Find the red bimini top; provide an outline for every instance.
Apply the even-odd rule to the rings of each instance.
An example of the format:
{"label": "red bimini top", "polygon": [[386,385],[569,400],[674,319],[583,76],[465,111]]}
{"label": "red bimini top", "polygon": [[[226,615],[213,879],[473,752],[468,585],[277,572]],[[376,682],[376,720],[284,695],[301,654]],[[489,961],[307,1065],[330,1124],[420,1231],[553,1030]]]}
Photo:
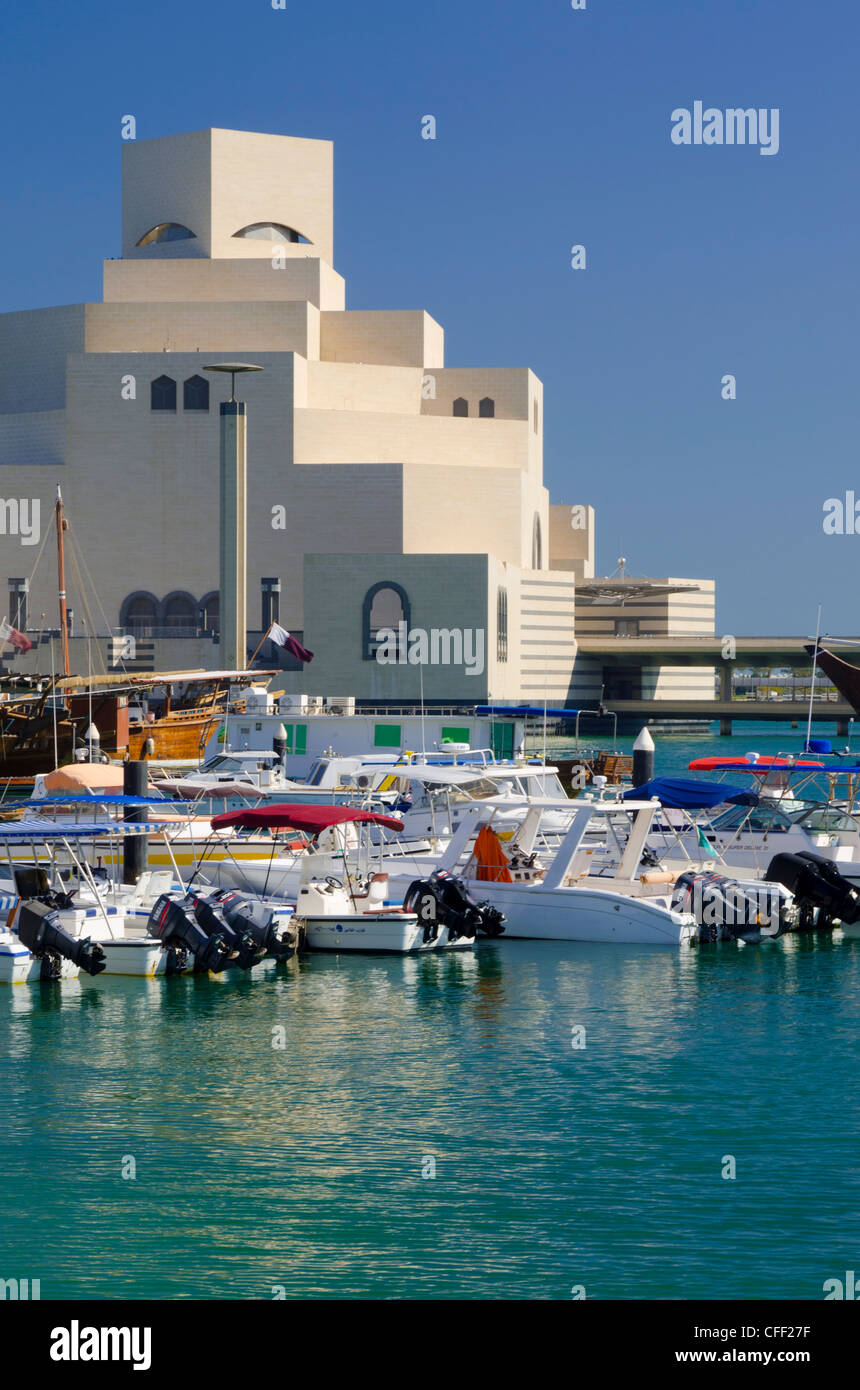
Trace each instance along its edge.
{"label": "red bimini top", "polygon": [[704,757],[692,761],[688,764],[689,770],[704,771],[727,770],[731,769],[755,771],[767,771],[779,767],[819,770],[825,770],[825,764],[815,761],[794,760],[790,759],[763,755],[754,761],[745,757]]}
{"label": "red bimini top", "polygon": [[338,805],[321,805],[296,803],[232,810],[215,815],[210,822],[214,830],[230,827],[253,829],[293,829],[315,836],[325,829],[347,823],[371,823],[400,832],[404,827],[404,822],[391,816]]}

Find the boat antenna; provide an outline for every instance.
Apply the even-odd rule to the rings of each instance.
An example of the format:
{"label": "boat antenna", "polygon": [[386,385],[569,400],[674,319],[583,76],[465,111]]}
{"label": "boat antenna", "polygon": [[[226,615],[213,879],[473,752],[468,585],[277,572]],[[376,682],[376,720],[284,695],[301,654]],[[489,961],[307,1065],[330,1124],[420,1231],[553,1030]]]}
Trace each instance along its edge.
{"label": "boat antenna", "polygon": [[822,605],[819,603],[818,607],[815,643],[812,659],[812,671],[805,751],[809,752],[811,733],[814,694],[817,666],[817,658],[819,650],[819,642],[821,625]]}
{"label": "boat antenna", "polygon": [[61,652],[64,676],[70,676],[68,631],[66,605],[64,548],[63,533],[67,526],[63,514],[63,504],[60,486],[57,484],[56,521],[58,552],[58,588]]}

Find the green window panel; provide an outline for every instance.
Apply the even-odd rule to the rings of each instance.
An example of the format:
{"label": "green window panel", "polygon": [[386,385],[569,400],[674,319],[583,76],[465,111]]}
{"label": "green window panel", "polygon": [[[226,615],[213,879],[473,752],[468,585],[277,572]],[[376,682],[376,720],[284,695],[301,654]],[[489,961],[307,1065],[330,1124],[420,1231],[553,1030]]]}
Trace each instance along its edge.
{"label": "green window panel", "polygon": [[466,727],[443,727],[441,732],[442,736],[442,742],[470,743],[470,730]]}
{"label": "green window panel", "polygon": [[394,748],[399,749],[401,745],[401,726],[390,724],[376,724],[374,734],[374,748]]}
{"label": "green window panel", "polygon": [[294,750],[297,755],[304,755],[307,750],[307,725],[297,724],[295,727],[295,748]]}
{"label": "green window panel", "polygon": [[513,757],[514,749],[514,724],[506,724],[495,723],[492,727],[492,749],[495,756],[501,759],[509,759]]}

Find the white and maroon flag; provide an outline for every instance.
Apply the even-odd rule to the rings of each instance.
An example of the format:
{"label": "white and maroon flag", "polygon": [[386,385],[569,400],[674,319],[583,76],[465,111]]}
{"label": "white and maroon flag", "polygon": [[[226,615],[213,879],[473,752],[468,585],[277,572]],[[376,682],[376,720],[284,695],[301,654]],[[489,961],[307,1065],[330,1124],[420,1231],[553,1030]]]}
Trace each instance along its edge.
{"label": "white and maroon flag", "polygon": [[14,646],[18,651],[24,654],[31,650],[34,644],[22,633],[18,630],[10,625],[5,619],[0,624],[0,642],[8,642]]}
{"label": "white and maroon flag", "polygon": [[307,663],[312,661],[314,654],[305,648],[285,629],[277,623],[273,623],[268,634],[272,641],[291,652],[300,662]]}

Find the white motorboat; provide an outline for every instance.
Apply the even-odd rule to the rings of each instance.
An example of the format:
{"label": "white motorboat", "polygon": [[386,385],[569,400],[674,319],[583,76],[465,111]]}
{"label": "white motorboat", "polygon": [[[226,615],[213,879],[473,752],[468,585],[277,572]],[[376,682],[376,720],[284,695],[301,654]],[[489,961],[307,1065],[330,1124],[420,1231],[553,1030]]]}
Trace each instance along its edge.
{"label": "white motorboat", "polygon": [[[481,855],[489,837],[481,833],[493,829],[492,816],[478,827],[465,823],[442,857],[439,868],[461,875],[467,888],[480,888],[481,896],[505,915],[505,938],[657,945],[677,947],[694,944],[699,934],[693,914],[676,909],[666,885],[643,882],[634,876],[657,805],[649,802],[629,804],[608,802],[575,807],[570,827],[560,844],[548,851],[545,863],[532,853],[542,814],[541,807],[532,808],[526,815],[516,836],[516,853],[509,859],[499,839],[494,837],[497,850],[489,864]],[[589,878],[590,851],[584,847],[584,838],[595,814],[611,813],[623,809],[637,813],[638,821],[621,861],[611,878]]]}
{"label": "white motorboat", "polygon": [[392,880],[369,836],[374,827],[399,832],[404,825],[398,818],[360,808],[289,803],[278,806],[249,808],[227,812],[213,819],[213,830],[228,827],[287,829],[309,837],[309,849],[297,859],[298,877],[294,920],[309,950],[324,950],[403,953],[453,948],[470,950],[479,931],[497,935],[501,928],[502,916],[489,905],[473,903],[454,879],[433,877],[416,880],[414,870],[400,883],[392,900]]}
{"label": "white motorboat", "polygon": [[[488,901],[506,913],[506,936],[560,940],[682,945],[713,940],[758,940],[783,933],[798,921],[791,892],[783,883],[746,879],[737,880],[713,873],[712,861],[704,865],[689,859],[668,869],[642,863],[655,818],[662,812],[658,802],[625,800],[583,804],[576,809],[571,829],[559,846],[540,841],[540,809],[530,809],[512,844],[504,846],[493,833],[492,822],[484,822],[477,835],[467,830],[452,842],[440,865],[462,876],[468,887],[479,884]],[[600,855],[600,849],[614,842],[619,846],[616,860]],[[595,822],[607,821],[601,841],[595,841]],[[600,873],[594,874],[595,860],[600,860]]]}
{"label": "white motorboat", "polygon": [[555,768],[542,765],[513,765],[489,764],[479,769],[412,761],[381,769],[374,786],[367,794],[369,805],[377,798],[394,798],[392,810],[403,822],[407,840],[440,842],[455,834],[466,812],[475,807],[488,814],[494,811],[496,831],[503,839],[512,836],[526,809],[535,805],[543,807],[543,833],[561,835],[568,830],[572,817],[572,804],[566,797]]}
{"label": "white motorboat", "polygon": [[[295,953],[296,935],[291,923],[292,910],[286,906],[262,910],[236,892],[190,893],[180,884],[178,871],[143,870],[132,884],[118,881],[101,865],[87,862],[86,849],[159,831],[158,824],[87,821],[76,824],[39,817],[0,825],[0,842],[6,849],[15,895],[0,936],[0,981],[11,984],[77,978],[80,973],[145,977],[202,970],[251,969],[265,958],[278,961]],[[31,863],[22,864],[20,850],[30,850]]]}
{"label": "white motorboat", "polygon": [[[14,984],[44,980],[77,978],[79,973],[148,976],[163,972],[165,964],[161,943],[150,936],[146,925],[155,895],[172,882],[173,874],[145,872],[134,886],[111,881],[85,860],[84,846],[116,837],[146,834],[150,827],[93,822],[77,826],[38,818],[0,825],[0,843],[6,850],[14,896],[0,934],[0,982]],[[24,865],[19,857],[23,849],[30,851],[30,862]]]}

